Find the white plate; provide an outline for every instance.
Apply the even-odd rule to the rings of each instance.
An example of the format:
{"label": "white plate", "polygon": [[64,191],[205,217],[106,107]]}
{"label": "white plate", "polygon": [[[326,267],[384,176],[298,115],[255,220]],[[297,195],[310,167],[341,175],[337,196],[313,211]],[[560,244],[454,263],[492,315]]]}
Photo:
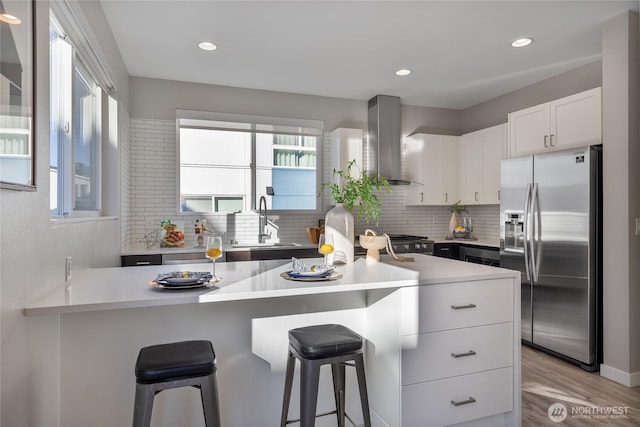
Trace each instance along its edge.
{"label": "white plate", "polygon": [[197,283],[202,279],[192,277],[189,277],[185,278],[167,278],[163,280],[161,280],[170,284],[180,285],[193,284]]}
{"label": "white plate", "polygon": [[332,270],[327,270],[323,271],[315,271],[301,272],[289,271],[288,274],[292,277],[314,277],[329,276],[334,271]]}

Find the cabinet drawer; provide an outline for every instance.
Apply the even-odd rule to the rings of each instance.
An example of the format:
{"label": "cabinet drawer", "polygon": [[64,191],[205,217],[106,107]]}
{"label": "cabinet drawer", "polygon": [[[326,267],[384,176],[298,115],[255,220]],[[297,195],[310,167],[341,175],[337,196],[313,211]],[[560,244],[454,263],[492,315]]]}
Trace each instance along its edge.
{"label": "cabinet drawer", "polygon": [[513,368],[503,368],[495,370],[406,386],[402,387],[402,419],[401,426],[406,427],[433,427],[449,425],[511,411],[513,410]]}
{"label": "cabinet drawer", "polygon": [[122,267],[134,266],[155,265],[162,265],[162,254],[151,254],[149,255],[121,255],[121,263]]}
{"label": "cabinet drawer", "polygon": [[513,321],[513,279],[495,279],[469,282],[446,284],[420,287],[419,296],[420,315],[418,329],[419,333],[461,328]]}
{"label": "cabinet drawer", "polygon": [[457,243],[436,243],[434,246],[434,255],[440,257],[448,258],[453,259],[459,259],[459,251],[460,245]]}
{"label": "cabinet drawer", "polygon": [[491,325],[428,333],[402,337],[402,385],[406,385],[511,366],[513,365],[513,323],[503,323]]}

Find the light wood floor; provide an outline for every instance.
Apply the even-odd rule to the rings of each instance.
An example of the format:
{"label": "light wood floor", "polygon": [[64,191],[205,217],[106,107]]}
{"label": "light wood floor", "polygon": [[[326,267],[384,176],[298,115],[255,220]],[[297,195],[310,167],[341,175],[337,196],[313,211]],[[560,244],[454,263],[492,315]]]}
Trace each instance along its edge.
{"label": "light wood floor", "polygon": [[[640,387],[628,388],[603,377],[598,373],[588,373],[573,365],[544,353],[523,345],[522,350],[522,427],[545,426],[613,426],[636,427],[640,426]],[[626,418],[599,418],[595,416],[583,418],[579,415],[572,415],[572,410],[578,410],[589,406],[597,408],[620,407],[627,407]],[[568,412],[567,418],[561,423],[552,422],[547,413],[550,405],[557,402],[564,404]]]}

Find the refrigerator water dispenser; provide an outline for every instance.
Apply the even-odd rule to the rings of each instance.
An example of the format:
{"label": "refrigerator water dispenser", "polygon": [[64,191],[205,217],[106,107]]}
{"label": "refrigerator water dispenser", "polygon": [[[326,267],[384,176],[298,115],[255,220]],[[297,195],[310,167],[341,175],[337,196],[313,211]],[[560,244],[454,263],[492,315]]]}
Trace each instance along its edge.
{"label": "refrigerator water dispenser", "polygon": [[505,222],[504,227],[505,231],[504,242],[504,250],[508,252],[524,253],[524,214],[522,213],[505,212]]}

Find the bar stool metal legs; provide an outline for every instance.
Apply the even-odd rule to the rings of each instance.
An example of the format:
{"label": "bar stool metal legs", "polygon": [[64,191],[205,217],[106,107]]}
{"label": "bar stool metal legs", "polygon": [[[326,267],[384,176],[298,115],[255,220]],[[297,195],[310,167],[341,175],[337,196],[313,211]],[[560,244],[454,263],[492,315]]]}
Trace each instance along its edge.
{"label": "bar stool metal legs", "polygon": [[[362,410],[365,427],[371,426],[362,347],[362,338],[350,330],[340,325],[322,325],[306,328],[300,328],[290,331],[290,344],[288,354],[280,427],[285,427],[289,424],[300,421],[300,427],[315,427],[315,417],[336,414],[338,427],[345,427],[345,419],[351,420],[345,412],[345,366],[351,366],[356,368]],[[323,365],[331,365],[336,410],[321,414],[316,414],[320,367]],[[288,415],[296,358],[301,362],[300,379],[300,420],[288,420]]]}

